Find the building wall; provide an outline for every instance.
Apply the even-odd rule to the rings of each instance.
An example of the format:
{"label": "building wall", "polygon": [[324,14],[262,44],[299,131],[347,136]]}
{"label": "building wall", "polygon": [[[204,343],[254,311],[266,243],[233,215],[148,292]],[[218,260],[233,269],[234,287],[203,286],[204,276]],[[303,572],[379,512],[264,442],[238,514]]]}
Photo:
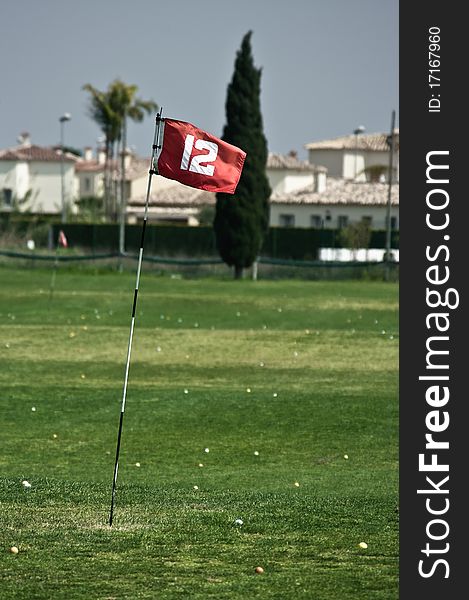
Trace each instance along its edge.
{"label": "building wall", "polygon": [[5,188],[12,190],[12,196],[20,200],[23,199],[29,188],[29,171],[27,162],[4,161],[0,161],[0,192]]}
{"label": "building wall", "polygon": [[[366,177],[363,171],[367,167],[380,165],[388,167],[389,161],[389,152],[385,151],[360,151],[356,152],[352,149],[346,150],[309,150],[308,158],[311,163],[325,166],[328,170],[328,176],[354,180],[357,175],[357,181],[366,181]],[[395,182],[399,180],[398,173],[399,155],[396,151],[393,161]]]}
{"label": "building wall", "polygon": [[[363,165],[361,169],[373,166],[385,166],[385,178],[388,182],[388,175],[390,152],[377,151],[373,152],[369,151],[362,154]],[[393,164],[394,170],[393,181],[398,181],[398,171],[399,155],[395,151],[393,159]],[[365,178],[361,175],[358,180],[365,181]]]}
{"label": "building wall", "polygon": [[362,182],[366,182],[366,176],[363,172],[364,168],[367,166],[365,157],[363,153],[356,153],[352,151],[343,151],[343,172],[341,177]]}
{"label": "building wall", "polygon": [[273,193],[290,193],[308,186],[314,184],[314,173],[307,171],[295,171],[283,169],[267,169],[266,173]]}
{"label": "building wall", "polygon": [[343,150],[308,150],[308,159],[310,163],[326,167],[328,170],[327,177],[343,177]]}
{"label": "building wall", "polygon": [[89,197],[89,196],[102,197],[104,193],[103,172],[78,172],[76,175],[76,196],[80,198]]}
{"label": "building wall", "polygon": [[[32,162],[29,163],[29,187],[32,191],[32,196],[29,202],[24,206],[24,210],[30,210],[35,213],[45,213],[60,214],[62,209],[61,167],[60,162]],[[74,176],[74,163],[68,162],[64,162],[64,196],[66,201],[73,207],[75,185]]]}
{"label": "building wall", "polygon": [[[131,181],[130,193],[129,194],[130,198],[145,197],[147,192],[149,175],[147,173],[144,177],[140,177],[135,179]],[[157,176],[152,179],[152,189],[157,186],[161,187],[159,180],[164,178]]]}
{"label": "building wall", "polygon": [[[304,228],[316,226],[312,221],[312,217],[319,217],[324,228],[334,229],[338,228],[343,221],[342,217],[346,217],[349,224],[360,221],[364,218],[371,217],[371,227],[374,229],[386,229],[386,207],[366,206],[306,205],[296,205],[275,203],[271,203],[270,212],[270,226],[285,226],[287,221],[292,221],[289,217],[293,217],[293,223],[289,226]],[[396,228],[399,228],[399,209],[395,206],[391,206],[391,218],[395,218]]]}

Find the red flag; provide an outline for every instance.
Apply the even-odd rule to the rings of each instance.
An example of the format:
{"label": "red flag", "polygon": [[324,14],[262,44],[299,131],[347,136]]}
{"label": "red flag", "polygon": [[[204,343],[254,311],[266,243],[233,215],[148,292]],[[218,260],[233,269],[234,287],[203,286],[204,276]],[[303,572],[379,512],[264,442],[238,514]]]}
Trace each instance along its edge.
{"label": "red flag", "polygon": [[67,239],[63,231],[61,230],[60,230],[58,238],[58,244],[66,248],[68,245]]}
{"label": "red flag", "polygon": [[163,139],[161,152],[157,156],[157,172],[164,177],[178,181],[188,186],[212,192],[222,192],[234,194],[242,171],[246,155],[243,150],[199,129],[190,123],[171,119],[164,119]]}

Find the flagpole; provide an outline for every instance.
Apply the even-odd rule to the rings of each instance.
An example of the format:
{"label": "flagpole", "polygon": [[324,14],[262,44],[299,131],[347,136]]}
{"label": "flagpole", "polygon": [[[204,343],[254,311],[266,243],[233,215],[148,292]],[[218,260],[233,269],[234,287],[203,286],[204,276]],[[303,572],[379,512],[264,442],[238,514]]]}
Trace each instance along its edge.
{"label": "flagpole", "polygon": [[53,293],[55,289],[56,274],[58,266],[58,253],[60,242],[60,235],[62,231],[61,229],[59,232],[55,249],[55,255],[52,275],[50,284],[49,295],[48,309],[50,309]]}
{"label": "flagpole", "polygon": [[56,273],[58,264],[58,243],[55,250],[55,256],[52,275],[50,284],[49,295],[48,309],[50,309],[53,293],[55,286]]}
{"label": "flagpole", "polygon": [[131,353],[135,321],[136,310],[140,278],[143,254],[145,233],[148,215],[148,209],[152,177],[156,173],[154,161],[157,151],[161,148],[160,139],[161,123],[163,119],[161,117],[162,107],[156,117],[154,139],[152,147],[152,151],[147,190],[139,253],[135,288],[132,309],[131,321],[125,370],[124,384],[117,440],[115,461],[112,490],[111,504],[109,518],[109,526],[112,527],[118,470],[121,439],[127,392]]}

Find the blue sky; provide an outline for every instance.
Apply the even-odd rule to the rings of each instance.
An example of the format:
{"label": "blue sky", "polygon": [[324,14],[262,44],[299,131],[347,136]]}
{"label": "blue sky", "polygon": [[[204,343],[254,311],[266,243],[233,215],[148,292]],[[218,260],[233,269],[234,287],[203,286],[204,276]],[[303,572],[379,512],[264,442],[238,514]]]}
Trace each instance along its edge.
{"label": "blue sky", "polygon": [[[162,105],[166,116],[189,121],[215,135],[220,135],[224,124],[226,88],[232,76],[235,56],[244,34],[251,29],[255,65],[262,67],[261,98],[265,132],[270,151],[285,153],[294,149],[305,159],[304,143],[348,134],[362,124],[368,132],[389,131],[392,109],[398,110],[398,0],[235,0],[168,0],[164,3],[157,0],[17,0],[2,3],[0,11],[0,55],[2,59],[0,94],[0,149],[14,145],[20,132],[30,132],[33,144],[48,145],[58,143],[60,136],[59,117],[65,112],[71,113],[73,119],[65,125],[65,143],[80,148],[96,145],[100,131],[87,114],[88,96],[81,88],[87,82],[103,90],[115,77],[137,85],[141,98],[152,99]],[[142,157],[150,153],[153,131],[153,117],[147,117],[142,124],[130,124],[128,141]]]}

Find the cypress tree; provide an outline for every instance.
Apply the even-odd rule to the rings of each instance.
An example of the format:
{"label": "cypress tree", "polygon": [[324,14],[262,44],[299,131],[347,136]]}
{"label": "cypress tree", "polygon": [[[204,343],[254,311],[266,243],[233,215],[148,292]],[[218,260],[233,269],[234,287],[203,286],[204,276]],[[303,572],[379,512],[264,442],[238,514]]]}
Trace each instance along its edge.
{"label": "cypress tree", "polygon": [[247,154],[242,174],[235,194],[217,193],[216,211],[214,225],[217,248],[223,261],[234,268],[235,279],[241,278],[244,268],[250,267],[258,255],[269,223],[269,199],[271,191],[266,174],[266,165],[268,152],[266,139],[263,132],[263,123],[260,105],[260,90],[261,70],[254,66],[251,47],[251,30],[244,37],[240,48],[237,53],[232,81],[228,84],[226,102],[226,124],[224,128],[222,139],[243,149]]}

